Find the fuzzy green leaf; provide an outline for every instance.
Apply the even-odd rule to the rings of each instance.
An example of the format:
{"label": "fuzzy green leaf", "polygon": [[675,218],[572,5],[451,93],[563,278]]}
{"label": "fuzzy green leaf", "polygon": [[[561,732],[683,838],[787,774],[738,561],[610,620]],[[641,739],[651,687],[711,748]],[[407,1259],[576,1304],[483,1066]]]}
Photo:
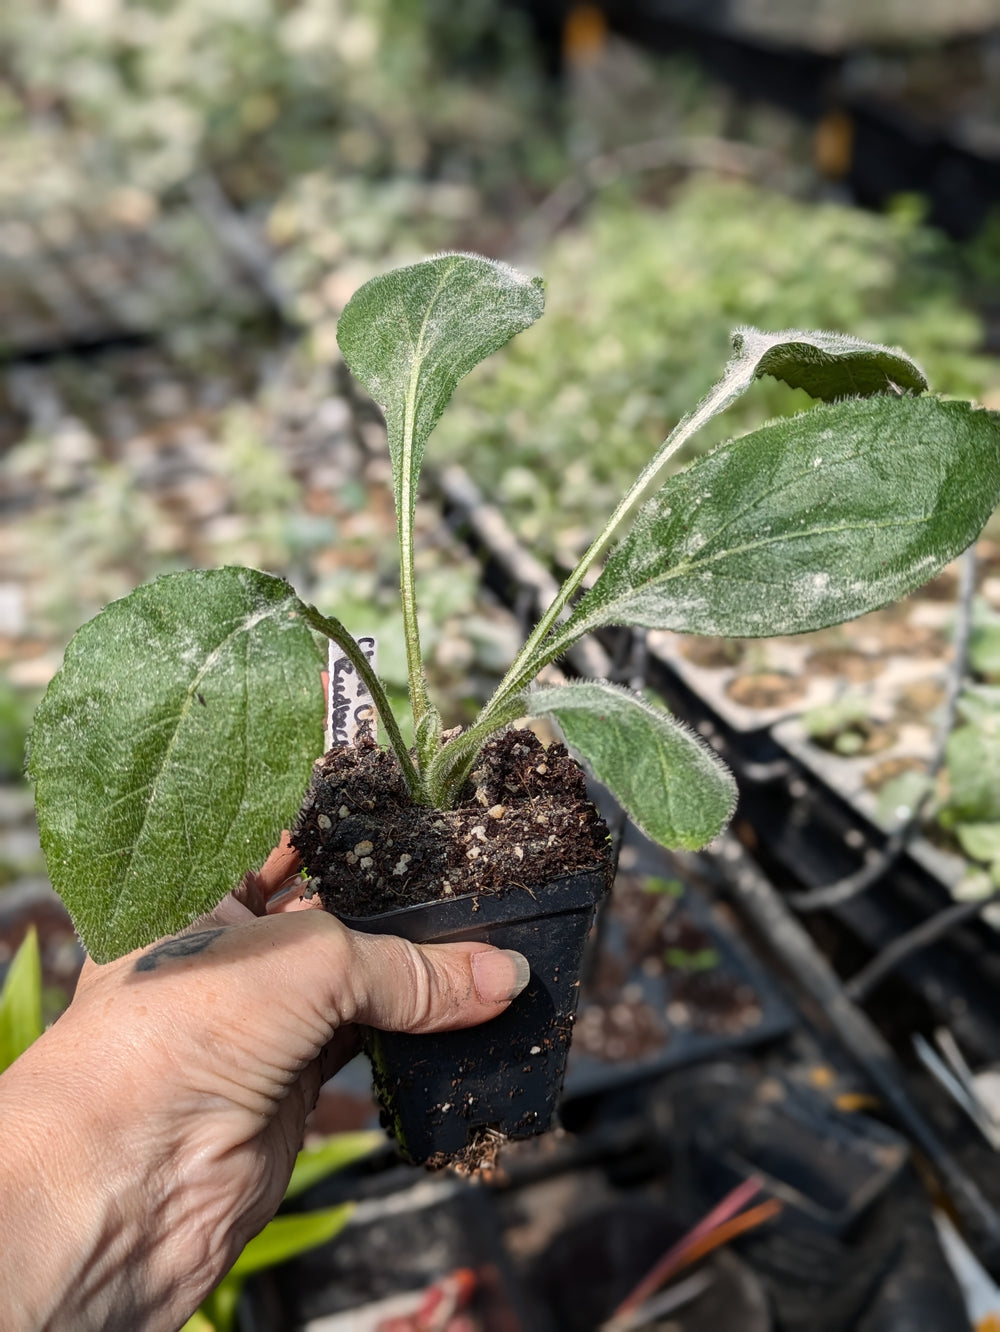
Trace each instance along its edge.
{"label": "fuzzy green leaf", "polygon": [[27,933],[9,966],[0,995],[0,1073],[10,1066],[43,1032],[41,957],[37,934],[33,926]]}
{"label": "fuzzy green leaf", "polygon": [[725,444],[672,479],[642,508],[632,529],[557,636],[563,645],[599,625],[628,624],[698,633],[747,637],[805,632],[841,622],[888,603],[927,581],[976,538],[1000,498],[1000,417],[961,402],[880,396],[823,405]]}
{"label": "fuzzy green leaf", "polygon": [[184,927],[217,904],[249,868],[259,865],[296,812],[322,742],[321,658],[289,584],[257,570],[227,568],[169,574],[110,605],[77,633],[37,712],[30,743],[29,775],[34,782],[42,844],[53,884],[63,898],[85,945],[101,963]]}
{"label": "fuzzy green leaf", "polygon": [[769,375],[824,401],[848,397],[866,397],[876,394],[925,391],[928,386],[924,372],[905,352],[840,333],[788,330],[776,333],[766,333],[751,327],[742,327],[732,334],[734,355],[726,376],[739,377],[752,367],[755,378]]}
{"label": "fuzzy green leaf", "polygon": [[668,848],[698,849],[722,831],[735,808],[736,788],[731,774],[708,746],[669,714],[656,710],[637,695],[605,682],[582,681],[564,685],[534,687],[523,700],[530,715],[551,715],[558,722],[569,748],[579,755],[597,778],[607,787],[645,834]]}
{"label": "fuzzy green leaf", "polygon": [[[423,763],[428,755],[419,725],[433,710],[426,693],[417,609],[413,527],[418,479],[425,442],[464,374],[541,316],[544,298],[542,281],[528,278],[506,265],[468,254],[448,254],[371,279],[351,298],[338,323],[338,344],[352,372],[385,412],[393,475],[400,553],[400,584],[411,710],[419,741],[418,756]],[[431,730],[439,723],[431,714]]]}
{"label": "fuzzy green leaf", "polygon": [[695,409],[681,420],[658,452],[658,456],[671,456],[712,418],[727,410],[759,378],[768,375],[827,402],[843,398],[924,391],[928,385],[922,370],[903,351],[832,332],[789,330],[771,334],[746,325],[732,332],[733,353],[721,377]]}
{"label": "fuzzy green leaf", "polygon": [[447,254],[373,278],[357,291],[345,308],[338,324],[337,341],[351,371],[384,411],[401,523],[412,506],[424,445],[460,380],[476,365],[538,319],[544,308],[544,289],[540,278],[528,278],[505,264],[470,254]]}
{"label": "fuzzy green leaf", "polygon": [[[927,388],[926,379],[917,365],[902,351],[841,334],[820,331],[767,333],[745,326],[731,334],[734,352],[721,377],[695,409],[682,418],[653,455],[568,578],[519,655],[511,674],[518,681],[529,679],[588,629],[609,622],[598,617],[589,624],[573,616],[568,627],[549,637],[553,625],[578,589],[588,568],[604,553],[617,530],[678,451],[711,420],[728,409],[760,377],[767,374],[822,399],[861,398],[877,394],[899,396]],[[585,598],[588,609],[596,609],[594,598]],[[598,600],[611,591],[605,581]]]}
{"label": "fuzzy green leaf", "polygon": [[948,738],[946,752],[949,790],[948,807],[953,819],[966,823],[1000,822],[1000,729],[995,725],[968,724],[957,727]]}
{"label": "fuzzy green leaf", "polygon": [[960,823],[955,826],[954,831],[962,850],[971,858],[978,861],[989,862],[1000,860],[1000,821],[986,823]]}

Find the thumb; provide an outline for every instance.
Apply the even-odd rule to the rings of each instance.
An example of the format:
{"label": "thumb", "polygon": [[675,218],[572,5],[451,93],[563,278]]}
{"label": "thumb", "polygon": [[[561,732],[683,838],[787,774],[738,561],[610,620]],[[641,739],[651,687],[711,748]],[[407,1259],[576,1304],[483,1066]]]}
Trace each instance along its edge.
{"label": "thumb", "polygon": [[530,978],[530,966],[522,954],[477,943],[417,945],[394,936],[378,936],[348,931],[351,960],[348,970],[354,1009],[347,1019],[385,1030],[417,1033],[446,1030],[477,1025],[499,1015],[526,986]]}

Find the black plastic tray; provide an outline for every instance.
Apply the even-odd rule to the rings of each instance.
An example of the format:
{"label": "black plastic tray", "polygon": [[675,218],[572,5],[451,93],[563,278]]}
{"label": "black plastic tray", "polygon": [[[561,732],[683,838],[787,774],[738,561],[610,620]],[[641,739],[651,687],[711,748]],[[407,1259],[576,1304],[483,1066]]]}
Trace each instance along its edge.
{"label": "black plastic tray", "polygon": [[[603,910],[595,952],[585,973],[565,1086],[565,1097],[584,1096],[779,1038],[794,1026],[794,1015],[775,983],[719,911],[701,892],[680,880],[668,855],[644,841],[638,863],[654,872],[622,873]],[[663,1033],[659,1041],[651,1031],[640,1050],[613,1058],[613,1033],[608,1039],[604,1058],[589,1052],[588,1026],[596,1009],[603,1010],[614,1033],[613,1010],[622,1005],[649,1025],[655,1022]],[[681,934],[700,934],[697,946],[716,955],[715,965],[685,969],[669,966],[653,971],[658,943],[655,930],[657,908],[664,927],[686,925]],[[674,888],[649,895],[651,920],[635,925],[636,897],[653,878]],[[746,995],[742,1015],[734,1002],[727,1013],[726,996],[735,1001]],[[713,1011],[711,1000],[720,996],[724,1003]],[[651,945],[642,950],[643,932]],[[639,835],[632,833],[629,850]],[[670,946],[665,940],[660,955]]]}

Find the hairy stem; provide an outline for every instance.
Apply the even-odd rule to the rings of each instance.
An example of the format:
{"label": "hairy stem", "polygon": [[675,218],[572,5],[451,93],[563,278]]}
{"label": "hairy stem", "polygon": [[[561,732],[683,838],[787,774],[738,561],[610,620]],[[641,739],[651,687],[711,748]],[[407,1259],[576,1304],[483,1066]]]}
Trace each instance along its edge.
{"label": "hairy stem", "polygon": [[302,607],[305,618],[312,627],[334,642],[344,653],[370,693],[375,707],[400,766],[410,796],[417,804],[428,804],[428,797],[424,785],[412,761],[382,685],[361,648],[343,624],[335,617],[323,615],[314,605],[307,604]]}
{"label": "hairy stem", "polygon": [[551,651],[543,644],[591,566],[605,551],[621,525],[643,498],[665,466],[674,455],[714,412],[703,411],[704,405],[681,420],[655,453],[618,504],[605,526],[588,548],[561,586],[553,600],[520,651],[497,689],[480,714],[481,721],[487,719],[514,694],[525,688],[545,664],[563,653],[572,643],[577,635],[569,636]]}
{"label": "hairy stem", "polygon": [[415,731],[428,708],[423,671],[415,585],[413,526],[414,501],[409,470],[406,466],[402,470],[399,501],[397,509],[400,561],[401,604],[406,652],[410,701]]}
{"label": "hairy stem", "polygon": [[[419,732],[420,722],[429,708],[424,678],[417,609],[414,555],[414,521],[416,498],[416,469],[413,465],[414,439],[416,424],[417,398],[425,337],[434,302],[425,311],[412,364],[403,413],[402,436],[396,451],[398,462],[395,467],[397,523],[400,558],[401,603],[406,651],[410,702],[415,734]],[[447,273],[438,285],[435,301],[447,279]]]}
{"label": "hairy stem", "polygon": [[452,805],[471,770],[486,739],[492,734],[524,714],[524,699],[517,696],[507,700],[505,707],[493,711],[488,719],[481,718],[438,750],[425,775],[430,801],[437,808],[447,809]]}

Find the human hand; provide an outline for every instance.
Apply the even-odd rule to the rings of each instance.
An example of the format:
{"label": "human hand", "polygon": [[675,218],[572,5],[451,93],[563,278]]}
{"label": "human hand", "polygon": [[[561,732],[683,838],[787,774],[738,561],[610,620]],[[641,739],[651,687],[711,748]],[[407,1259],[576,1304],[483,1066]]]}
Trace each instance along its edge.
{"label": "human hand", "polygon": [[70,1009],[0,1080],[0,1125],[9,1145],[0,1149],[0,1304],[11,1328],[175,1329],[185,1320],[278,1207],[310,1112],[323,1081],[355,1052],[355,1023],[416,1033],[475,1025],[500,1013],[528,980],[525,959],[476,943],[419,947],[393,937],[358,934],[293,896],[272,914],[262,917],[296,867],[280,847],[264,869],[195,929],[101,967],[86,965]]}

